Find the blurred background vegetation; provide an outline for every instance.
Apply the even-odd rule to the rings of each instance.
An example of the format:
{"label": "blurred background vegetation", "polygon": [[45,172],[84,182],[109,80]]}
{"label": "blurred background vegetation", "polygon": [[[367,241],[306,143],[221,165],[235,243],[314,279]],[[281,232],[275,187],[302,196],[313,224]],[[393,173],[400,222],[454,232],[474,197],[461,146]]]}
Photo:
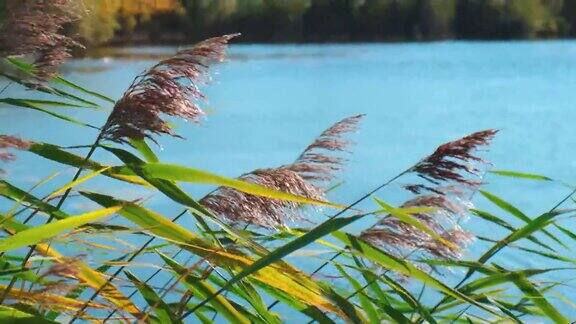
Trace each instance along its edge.
{"label": "blurred background vegetation", "polygon": [[89,14],[75,27],[86,43],[91,45],[132,43],[139,44],[184,43],[226,33],[239,32],[244,34],[241,40],[247,42],[343,42],[366,41],[409,41],[455,39],[505,39],[570,38],[576,36],[576,0],[85,0]]}

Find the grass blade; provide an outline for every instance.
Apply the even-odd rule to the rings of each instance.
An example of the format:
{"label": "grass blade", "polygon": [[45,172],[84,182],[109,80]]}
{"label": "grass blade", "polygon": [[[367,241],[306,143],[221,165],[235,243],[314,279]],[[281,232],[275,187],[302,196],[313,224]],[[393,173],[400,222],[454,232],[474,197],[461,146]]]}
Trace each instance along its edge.
{"label": "grass blade", "polygon": [[14,324],[21,323],[46,324],[56,324],[56,322],[42,318],[42,317],[27,313],[12,307],[0,305],[0,322],[5,323],[10,323]]}
{"label": "grass blade", "polygon": [[[185,285],[189,289],[199,298],[205,298],[215,292],[215,289],[211,286],[202,278],[196,278],[190,275],[189,270],[183,267],[167,256],[159,252],[158,253],[170,268],[171,267],[178,276],[182,278]],[[211,301],[211,305],[223,316],[231,323],[243,323],[247,324],[250,323],[249,319],[245,317],[241,314],[230,304],[226,298],[222,296],[219,296]]]}
{"label": "grass blade", "polygon": [[[512,232],[518,230],[507,222],[496,216],[487,212],[475,209],[471,209],[472,214],[492,223],[496,224]],[[553,252],[556,252],[552,247],[542,242],[537,238],[531,235],[526,237],[527,239],[540,246]]]}
{"label": "grass blade", "polygon": [[50,198],[57,196],[63,193],[69,189],[73,188],[93,178],[110,169],[112,167],[105,167],[101,169],[88,174],[66,184],[50,194],[49,197]]}
{"label": "grass blade", "polygon": [[139,171],[149,177],[162,179],[172,181],[176,181],[223,186],[229,187],[249,194],[275,199],[289,201],[299,203],[333,207],[336,208],[345,208],[341,205],[327,202],[270,189],[266,187],[251,183],[221,176],[206,171],[172,164],[153,163],[149,163],[138,166]]}
{"label": "grass blade", "polygon": [[469,296],[463,294],[458,291],[451,288],[416,267],[407,261],[399,259],[375,247],[361,239],[350,234],[341,232],[332,233],[338,239],[364,257],[391,270],[415,279],[420,281],[451,297],[461,300],[494,314],[493,310],[479,303]]}
{"label": "grass blade", "polygon": [[[56,162],[66,165],[72,166],[77,168],[88,169],[95,171],[105,168],[106,166],[91,160],[85,160],[84,158],[72,153],[66,151],[57,146],[45,143],[33,143],[29,149],[30,152],[47,159]],[[149,186],[147,182],[143,180],[132,172],[121,174],[123,173],[114,173],[111,169],[103,172],[104,175],[119,180],[138,185]]]}
{"label": "grass blade", "polygon": [[[226,250],[214,245],[161,215],[130,202],[120,201],[105,195],[83,192],[83,195],[105,207],[121,204],[123,208],[119,211],[120,215],[151,232],[172,242],[201,257],[209,259],[215,264],[224,268],[228,267],[243,273],[227,282],[226,289],[248,275],[252,275],[254,279],[290,294],[299,300],[306,304],[315,306],[321,309],[340,313],[323,294],[322,289],[306,275],[287,264],[282,262],[275,256],[262,261],[256,261],[238,251]],[[210,301],[205,299],[204,303],[196,305],[196,310]],[[211,296],[216,297],[223,290]]]}
{"label": "grass blade", "polygon": [[[503,199],[489,192],[482,190],[478,191],[487,199],[500,208],[507,212],[526,223],[531,223],[532,219],[526,215],[517,208]],[[559,244],[568,249],[566,245],[552,234],[546,230],[542,229],[542,232],[547,236]]]}
{"label": "grass blade", "polygon": [[36,244],[42,241],[53,237],[67,230],[70,230],[90,222],[98,220],[118,212],[123,207],[113,207],[91,212],[76,216],[74,216],[44,225],[28,229],[17,233],[0,241],[0,251],[4,252],[26,246]]}
{"label": "grass blade", "polygon": [[[66,102],[49,100],[29,99],[11,98],[1,98],[2,102],[3,102],[15,105],[23,105],[30,104],[39,106],[42,105],[58,108],[87,108],[84,106],[70,103]],[[89,108],[94,109],[95,107],[90,106]]]}
{"label": "grass blade", "polygon": [[378,312],[370,300],[361,289],[362,289],[362,285],[355,279],[345,271],[341,265],[336,265],[337,270],[341,273],[341,275],[347,279],[355,290],[356,291],[360,291],[358,294],[358,298],[362,307],[362,309],[367,315],[371,323],[380,323],[380,317]]}
{"label": "grass blade", "polygon": [[55,207],[43,201],[21,189],[16,187],[10,183],[4,180],[0,180],[0,195],[12,200],[19,202],[24,202],[28,204],[38,210],[48,214],[52,216],[57,219],[63,219],[69,216]]}
{"label": "grass blade", "polygon": [[417,219],[413,217],[413,214],[429,211],[434,209],[430,208],[419,208],[411,212],[406,212],[405,209],[395,208],[389,205],[383,201],[375,197],[375,201],[382,207],[384,211],[397,218],[401,221],[418,229],[423,232],[427,234],[434,239],[451,248],[457,248],[454,244],[446,240],[440,235],[421,222]]}
{"label": "grass blade", "polygon": [[530,300],[542,310],[547,316],[547,318],[552,320],[556,323],[567,324],[571,322],[563,316],[553,305],[549,303],[545,297],[541,294],[525,276],[520,274],[516,274],[512,279],[516,285],[526,296]]}
{"label": "grass blade", "polygon": [[[562,211],[553,211],[541,215],[533,220],[525,226],[513,232],[495,244],[478,259],[478,262],[482,264],[486,262],[502,249],[514,242],[523,239],[553,223],[554,218],[562,214]],[[463,282],[471,276],[476,271],[473,269],[469,269],[461,282]]]}
{"label": "grass blade", "polygon": [[139,280],[138,278],[128,271],[124,271],[126,276],[136,287],[140,292],[148,304],[155,312],[157,316],[160,323],[181,323],[172,312],[170,308],[156,293],[151,287],[144,283]]}
{"label": "grass blade", "polygon": [[514,178],[531,180],[542,181],[552,181],[554,180],[548,177],[536,174],[520,172],[513,171],[507,170],[492,170],[487,172],[505,177],[510,177]]}
{"label": "grass blade", "polygon": [[52,79],[56,82],[74,89],[84,93],[90,95],[108,102],[114,104],[115,100],[111,99],[111,98],[97,92],[87,89],[72,82],[60,76],[59,76]]}
{"label": "grass blade", "polygon": [[130,141],[130,145],[140,152],[147,162],[152,163],[160,162],[157,156],[144,139],[131,139]]}
{"label": "grass blade", "polygon": [[0,103],[2,103],[17,107],[35,110],[49,115],[58,119],[82,126],[89,127],[95,129],[100,129],[97,127],[77,120],[71,117],[54,112],[47,109],[43,108],[39,105],[30,101],[19,101],[14,99],[4,98],[5,99],[0,99]]}
{"label": "grass blade", "polygon": [[[224,291],[242,279],[279,260],[291,253],[302,248],[318,239],[352,223],[353,222],[362,218],[364,216],[353,216],[346,218],[334,218],[323,223],[304,235],[275,250],[271,253],[259,259],[232,278],[217,292],[213,294],[196,306],[197,307],[203,306]],[[193,313],[193,311],[189,311],[186,315]]]}
{"label": "grass blade", "polygon": [[[18,300],[26,301],[29,303],[42,305],[50,309],[62,311],[74,311],[83,305],[84,301],[60,296],[44,292],[30,292],[13,287],[7,294],[12,298]],[[106,306],[98,303],[89,303],[89,307],[96,309],[106,309]],[[0,292],[4,292],[6,290],[6,286],[0,284]]]}

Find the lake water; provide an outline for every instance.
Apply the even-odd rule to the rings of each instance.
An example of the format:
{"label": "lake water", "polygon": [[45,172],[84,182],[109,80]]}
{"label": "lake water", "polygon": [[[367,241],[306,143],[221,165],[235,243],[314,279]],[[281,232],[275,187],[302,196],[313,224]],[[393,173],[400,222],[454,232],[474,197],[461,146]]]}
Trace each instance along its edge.
{"label": "lake water", "polygon": [[[345,184],[329,197],[340,203],[350,202],[403,170],[434,150],[437,145],[478,130],[493,128],[501,130],[489,151],[482,154],[497,168],[539,173],[569,184],[576,184],[576,41],[548,41],[544,42],[455,42],[396,44],[322,45],[233,45],[229,62],[218,67],[214,83],[205,90],[209,98],[208,117],[200,125],[177,123],[178,130],[187,140],[161,138],[163,161],[189,165],[229,176],[236,176],[250,170],[289,163],[322,130],[343,117],[361,113],[367,114],[359,132],[352,137],[356,145],[346,170],[341,177]],[[65,66],[65,77],[115,98],[119,97],[137,74],[154,62],[150,60],[105,57],[76,60]],[[0,133],[15,134],[28,138],[67,145],[90,144],[96,134],[92,132],[77,132],[77,127],[65,126],[36,112],[1,108],[0,113]],[[487,176],[488,189],[518,206],[532,218],[552,208],[569,190],[559,182],[536,182]],[[56,170],[58,166],[21,154],[20,162],[2,166],[23,186],[29,186]],[[511,250],[498,255],[493,261],[510,268],[517,266],[540,268],[555,266],[548,261]],[[479,234],[496,238],[503,237],[504,231],[471,219],[466,226]],[[396,204],[402,203],[401,181],[380,192],[377,196]],[[69,110],[68,114],[100,126],[107,113]],[[155,194],[149,204],[169,216],[177,210],[165,199]],[[518,227],[522,224],[491,205],[478,195],[474,200],[477,206],[503,216]],[[174,52],[174,47],[125,49],[126,53],[168,54]],[[568,304],[558,300],[558,307],[569,317],[576,318],[576,311]],[[305,268],[312,268],[317,262],[294,257],[289,260]],[[487,244],[479,242],[472,246],[469,257],[476,256],[487,248]],[[128,197],[140,197],[148,192],[113,188]],[[30,95],[13,86],[5,93],[11,97]],[[197,196],[211,189],[206,187],[187,186],[188,190]],[[559,290],[576,300],[573,286]],[[572,273],[558,272],[553,278],[573,278]],[[85,186],[95,189],[104,188],[105,184],[96,182]],[[576,228],[572,219],[564,222],[571,229]],[[105,161],[114,161],[110,156],[97,155]],[[81,209],[84,205],[74,204],[69,207]],[[362,206],[370,209],[374,204],[368,202]],[[569,257],[576,257],[575,252],[565,252]],[[0,200],[1,209],[9,205]]]}

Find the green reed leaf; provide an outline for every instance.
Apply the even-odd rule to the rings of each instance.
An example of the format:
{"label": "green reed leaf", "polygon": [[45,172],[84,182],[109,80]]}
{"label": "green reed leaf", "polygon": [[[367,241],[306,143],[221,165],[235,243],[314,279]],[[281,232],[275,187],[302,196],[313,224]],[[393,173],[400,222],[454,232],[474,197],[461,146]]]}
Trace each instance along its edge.
{"label": "green reed leaf", "polygon": [[177,318],[168,305],[163,301],[161,297],[157,295],[155,291],[149,286],[145,283],[141,281],[134,275],[128,271],[124,271],[126,276],[135,286],[144,298],[148,305],[153,309],[157,316],[160,323],[172,323],[176,324],[181,323]]}
{"label": "green reed leaf", "polygon": [[[479,190],[479,191],[484,197],[497,206],[510,214],[526,223],[531,223],[532,219],[526,215],[517,208],[510,203],[499,197],[487,191]],[[565,248],[569,248],[565,244],[548,231],[543,229],[542,228],[542,233],[543,233],[550,238]]]}
{"label": "green reed leaf", "polygon": [[[201,299],[206,298],[211,295],[217,290],[213,287],[202,278],[198,277],[193,277],[190,273],[190,271],[167,256],[159,252],[157,252],[167,265],[181,278],[186,287],[192,291],[193,295]],[[250,323],[249,319],[245,317],[233,307],[228,300],[223,296],[219,296],[213,299],[210,304],[215,309],[231,323]]]}
{"label": "green reed leaf", "polygon": [[[49,160],[78,168],[89,169],[95,171],[106,168],[107,166],[91,160],[86,160],[82,157],[64,150],[57,146],[45,143],[33,143],[28,151]],[[114,169],[104,171],[103,174],[109,177],[126,182],[145,186],[149,186],[149,184],[138,176],[137,176],[130,170],[125,168],[121,169],[114,168]]]}
{"label": "green reed leaf", "polygon": [[144,139],[131,139],[130,141],[130,145],[140,152],[144,158],[145,158],[146,162],[153,163],[159,162],[159,158],[157,156]]}
{"label": "green reed leaf", "polygon": [[[380,275],[380,280],[390,287],[406,304],[410,306],[410,308],[420,314],[421,317],[425,319],[430,323],[435,324],[436,320],[432,317],[425,305],[424,305],[406,289],[395,280],[394,280],[385,274]],[[405,323],[409,323],[413,321],[405,319],[401,319],[401,322]],[[397,317],[394,319],[398,320]]]}
{"label": "green reed leaf", "polygon": [[[111,283],[107,283],[107,279],[99,272],[92,269],[82,262],[77,262],[76,266],[78,270],[77,278],[87,286],[98,291],[104,284],[107,287],[102,290],[101,295],[121,310],[125,311],[133,315],[137,318],[141,316],[139,309],[129,300]],[[0,214],[0,227],[5,231],[11,234],[16,235],[21,232],[36,229],[36,228],[23,224],[11,218],[7,218]],[[46,244],[38,244],[37,249],[40,253],[50,257],[56,262],[62,263],[66,261],[64,257],[53,248],[52,248]]]}
{"label": "green reed leaf", "polygon": [[[525,226],[518,229],[496,243],[478,259],[478,262],[482,264],[486,262],[501,250],[512,243],[527,237],[553,223],[554,218],[565,212],[562,211],[553,211],[541,215],[533,220]],[[463,279],[464,280],[468,279],[476,270],[470,268]]]}
{"label": "green reed leaf", "polygon": [[522,274],[516,274],[512,279],[516,286],[525,293],[526,297],[530,300],[542,310],[547,316],[547,318],[555,322],[555,323],[566,324],[571,322],[566,318],[541,294],[539,290],[535,288],[533,284]]}
{"label": "green reed leaf", "polygon": [[229,280],[223,288],[197,306],[194,310],[200,308],[222,292],[250,274],[254,279],[290,294],[304,303],[335,312],[339,312],[328,301],[317,284],[298,270],[281,261],[277,254],[256,261],[236,250],[226,250],[214,245],[161,215],[136,204],[115,199],[109,196],[94,193],[80,192],[86,197],[105,207],[120,204],[124,207],[119,211],[120,215],[142,227],[153,234],[161,237],[179,245],[192,253],[209,259],[217,265],[226,268],[231,268],[241,273]]}
{"label": "green reed leaf", "polygon": [[423,232],[427,234],[434,239],[451,248],[457,248],[454,244],[450,242],[445,239],[440,235],[413,216],[415,214],[434,210],[433,208],[425,207],[418,209],[411,213],[406,211],[406,209],[398,208],[394,208],[378,198],[374,198],[377,203],[382,207],[384,211],[397,218],[401,221],[418,229]]}
{"label": "green reed leaf", "polygon": [[[398,323],[409,323],[411,322],[403,313],[392,306],[390,302],[391,296],[384,292],[380,286],[379,283],[386,274],[375,274],[364,265],[357,256],[353,256],[353,260],[367,283],[370,283],[366,289],[372,290],[378,301],[378,305],[385,314]],[[416,299],[412,299],[415,303],[412,308],[417,312],[421,312],[422,315],[426,312],[425,308],[420,309],[421,305]],[[429,323],[435,324],[434,318],[428,317],[430,318]]]}
{"label": "green reed leaf", "polygon": [[10,323],[15,324],[20,323],[25,324],[23,323],[40,324],[56,324],[57,322],[45,319],[40,316],[31,314],[25,312],[9,306],[0,305],[0,322],[5,323]]}
{"label": "green reed leaf", "polygon": [[2,103],[17,107],[35,110],[47,114],[56,118],[62,120],[78,125],[88,127],[95,129],[100,129],[97,127],[77,120],[71,117],[57,113],[42,107],[38,104],[31,101],[22,101],[18,99],[4,98],[5,99],[0,99],[0,103]]}
{"label": "green reed leaf", "polygon": [[196,307],[199,307],[209,302],[214,298],[242,279],[279,260],[293,252],[298,250],[304,247],[318,239],[352,223],[362,218],[364,216],[362,215],[343,218],[336,218],[326,221],[304,235],[286,244],[275,250],[271,253],[257,260],[252,264],[244,269],[228,281],[226,285],[222,287],[219,291],[211,295],[202,302]]}
{"label": "green reed leaf", "polygon": [[329,284],[321,283],[327,293],[330,297],[333,302],[347,315],[348,321],[353,323],[358,324],[370,323],[365,317],[361,310],[356,307],[350,302],[345,298],[337,293],[335,291]]}
{"label": "green reed leaf", "polygon": [[321,324],[334,324],[336,323],[322,311],[314,306],[308,305],[300,301],[289,294],[285,293],[282,291],[274,288],[261,282],[256,282],[255,284],[271,296],[285,304],[302,313]]}
{"label": "green reed leaf", "polygon": [[375,247],[363,240],[350,234],[341,232],[337,232],[332,235],[357,252],[362,256],[372,261],[381,265],[386,268],[422,282],[451,297],[461,300],[485,310],[494,314],[493,310],[477,302],[470,296],[465,295],[449,287],[418,268],[406,260],[402,260],[386,252]]}
{"label": "green reed leaf", "polygon": [[8,251],[29,245],[33,245],[45,240],[53,237],[65,231],[73,229],[85,224],[98,220],[111,215],[119,211],[123,207],[111,207],[83,214],[76,216],[72,216],[61,220],[37,227],[30,228],[17,233],[7,238],[0,240],[0,252]]}
{"label": "green reed leaf", "polygon": [[48,198],[52,198],[57,196],[67,191],[68,190],[78,186],[79,185],[101,174],[111,168],[112,167],[105,167],[103,168],[95,171],[81,177],[68,183],[67,183],[51,193]]}
{"label": "green reed leaf", "polygon": [[47,85],[41,85],[23,80],[17,77],[4,73],[0,72],[0,76],[2,76],[29,89],[33,89],[43,93],[52,95],[63,98],[68,100],[72,100],[85,105],[88,105],[94,108],[98,108],[100,106],[93,102],[77,96],[62,90],[51,87]]}
{"label": "green reed leaf", "polygon": [[[235,286],[231,287],[230,292],[243,299],[249,303],[261,318],[264,323],[275,324],[280,324],[283,322],[278,315],[267,309],[267,306],[262,298],[261,293],[253,286],[249,280],[245,280]],[[211,273],[208,279],[217,286],[222,287],[227,281],[218,275]],[[273,288],[268,287],[268,290],[273,290]]]}
{"label": "green reed leaf", "polygon": [[371,323],[380,323],[380,317],[379,313],[364,291],[360,291],[364,289],[363,288],[359,281],[355,279],[349,274],[345,270],[341,265],[336,265],[337,269],[344,278],[351,284],[355,291],[359,291],[357,295],[363,310],[367,315]]}
{"label": "green reed leaf", "polygon": [[113,104],[115,103],[115,100],[114,100],[109,97],[94,91],[88,89],[70,81],[60,76],[59,76],[52,79],[56,82],[69,87],[76,90],[92,96],[103,100]]}
{"label": "green reed leaf", "polygon": [[[499,217],[488,212],[474,209],[471,209],[471,214],[490,222],[498,225],[506,229],[511,232],[517,230],[513,226],[504,220]],[[555,251],[552,247],[542,242],[537,238],[531,235],[528,235],[527,239],[538,245],[547,249],[555,253]]]}
{"label": "green reed leaf", "polygon": [[520,172],[507,170],[492,170],[488,172],[490,173],[505,177],[510,177],[514,178],[531,180],[542,181],[552,181],[554,180],[548,177],[536,174]]}
{"label": "green reed leaf", "polygon": [[[569,263],[576,264],[576,259],[567,257],[559,254],[555,253],[546,252],[515,245],[508,245],[509,248],[515,249],[538,255],[546,258],[558,261]],[[476,237],[480,240],[492,243],[496,243],[499,241],[480,236]]]}
{"label": "green reed leaf", "polygon": [[24,105],[29,104],[40,106],[45,106],[57,108],[89,108],[93,109],[96,107],[87,107],[82,105],[59,101],[48,100],[30,99],[6,98],[1,99],[7,103],[13,104],[11,103]]}
{"label": "green reed leaf", "polygon": [[[110,103],[116,103],[113,99],[94,91],[87,89],[64,78],[60,76],[55,76],[57,77],[52,78],[52,81],[91,96],[101,99]],[[12,57],[4,59],[6,62],[27,75],[32,77],[36,74],[36,69],[34,65],[17,58]],[[58,90],[50,87],[46,85],[40,86],[34,86],[29,88],[39,90],[44,89],[53,90],[46,92],[52,93],[56,92],[56,94],[64,95],[67,97],[80,101],[91,104],[93,106],[99,106],[96,104],[76,96],[62,90]],[[26,82],[23,80],[18,80],[24,83]]]}
{"label": "green reed leaf", "polygon": [[326,206],[337,208],[344,208],[344,206],[325,201],[318,200],[279,191],[255,184],[222,176],[209,172],[198,169],[171,164],[153,163],[147,163],[137,167],[140,172],[149,177],[173,181],[189,182],[193,183],[206,184],[229,187],[246,193],[269,198],[294,202],[299,203]]}
{"label": "green reed leaf", "polygon": [[63,219],[69,216],[55,207],[47,203],[27,192],[19,188],[4,180],[0,180],[0,195],[12,200],[19,202],[24,202],[28,204],[36,209],[45,213],[57,219]]}

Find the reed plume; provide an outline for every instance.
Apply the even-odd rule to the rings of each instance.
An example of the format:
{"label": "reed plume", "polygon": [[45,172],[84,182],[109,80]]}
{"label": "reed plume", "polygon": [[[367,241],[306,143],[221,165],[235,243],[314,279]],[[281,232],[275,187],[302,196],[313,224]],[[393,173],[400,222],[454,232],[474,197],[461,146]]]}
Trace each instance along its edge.
{"label": "reed plume", "polygon": [[[216,215],[234,223],[242,223],[270,228],[276,228],[282,226],[286,226],[288,222],[301,219],[298,212],[299,204],[295,203],[262,197],[244,193],[227,187],[220,187],[215,192],[204,197],[200,202],[202,204]],[[323,192],[293,171],[283,167],[274,169],[259,169],[240,177],[240,180],[261,185],[271,189],[320,200],[324,198]]]}
{"label": "reed plume", "polygon": [[[341,169],[344,159],[327,154],[327,152],[344,151],[351,143],[344,138],[345,135],[356,130],[357,126],[363,115],[359,115],[346,118],[338,122],[323,132],[303,152],[294,163],[275,168],[255,170],[238,178],[241,180],[261,185],[276,190],[315,199],[321,200],[325,199],[325,189],[323,185],[326,181],[335,178],[334,173]],[[251,195],[226,187],[219,187],[217,190],[201,199],[200,203],[219,217],[232,223],[241,223],[269,228],[287,227],[290,222],[304,220],[299,204]]]}
{"label": "reed plume", "polygon": [[[14,161],[16,157],[14,154],[9,151],[11,149],[28,150],[33,143],[13,136],[7,135],[0,135],[0,160],[6,162]],[[0,174],[4,172],[0,169]]]}
{"label": "reed plume", "polygon": [[423,231],[392,216],[383,219],[374,227],[362,232],[361,237],[374,244],[398,256],[404,256],[413,251],[418,249],[418,255],[423,255],[441,258],[460,258],[464,249],[474,240],[474,236],[460,227],[458,221],[467,215],[468,211],[472,206],[469,201],[455,199],[446,195],[431,194],[418,196],[404,203],[401,207],[432,207],[431,211],[424,213],[418,213],[411,215],[444,240],[443,242]]}
{"label": "reed plume", "polygon": [[174,56],[160,62],[136,78],[120,100],[116,104],[103,130],[103,138],[116,142],[125,143],[132,139],[150,138],[154,140],[153,135],[168,134],[179,138],[173,131],[169,123],[163,120],[163,115],[183,118],[189,121],[197,122],[204,114],[200,103],[206,99],[198,87],[209,81],[209,67],[215,63],[221,62],[225,59],[228,42],[239,34],[233,34],[213,38],[200,42],[192,48],[180,51]]}
{"label": "reed plume", "polygon": [[476,163],[485,163],[482,159],[474,155],[475,151],[481,147],[489,145],[498,130],[484,130],[469,135],[455,141],[448,142],[438,147],[435,152],[417,164],[413,169],[419,176],[436,185],[442,182],[454,182],[466,185],[476,185],[473,180],[466,179],[466,175],[461,173],[476,174],[480,171],[473,165]]}
{"label": "reed plume", "polygon": [[328,154],[329,152],[344,151],[350,146],[351,142],[345,138],[345,135],[357,131],[359,123],[365,115],[360,115],[352,116],[344,119],[336,123],[320,134],[301,154],[294,163],[286,166],[291,170],[300,174],[304,179],[314,181],[326,181],[333,180],[337,171],[340,171],[345,161],[344,159]]}
{"label": "reed plume", "polygon": [[84,255],[80,255],[75,257],[64,257],[60,260],[58,262],[54,262],[44,273],[40,274],[40,278],[54,277],[63,278],[71,278],[76,279],[79,271],[79,265],[86,256]]}
{"label": "reed plume", "polygon": [[40,287],[31,291],[39,294],[44,293],[50,293],[65,296],[80,285],[77,281],[80,270],[80,265],[82,261],[86,256],[84,255],[79,255],[74,257],[64,257],[60,260],[51,264],[46,270],[38,273],[38,282],[42,283]]}
{"label": "reed plume", "polygon": [[32,57],[36,70],[35,77],[41,81],[46,81],[56,75],[59,66],[71,57],[71,49],[84,47],[79,43],[64,34],[64,27],[80,18],[82,5],[80,1],[68,0],[38,1],[24,0],[11,0],[6,4],[7,10],[7,17],[0,34],[0,53],[4,56],[16,56],[23,55]]}
{"label": "reed plume", "polygon": [[[432,207],[432,211],[411,215],[435,233],[437,237],[428,234],[415,227],[389,215],[380,221],[373,227],[362,232],[361,237],[374,244],[400,257],[404,257],[409,254],[415,254],[419,256],[448,259],[461,257],[464,250],[474,239],[474,235],[460,227],[459,222],[468,216],[469,211],[473,206],[470,200],[473,194],[481,186],[479,164],[487,164],[488,162],[475,155],[478,149],[489,144],[497,132],[496,130],[486,130],[471,134],[460,139],[446,143],[438,147],[435,152],[415,165],[410,171],[421,177],[426,182],[407,185],[405,189],[416,195],[400,207]],[[441,237],[443,241],[436,238]]]}

